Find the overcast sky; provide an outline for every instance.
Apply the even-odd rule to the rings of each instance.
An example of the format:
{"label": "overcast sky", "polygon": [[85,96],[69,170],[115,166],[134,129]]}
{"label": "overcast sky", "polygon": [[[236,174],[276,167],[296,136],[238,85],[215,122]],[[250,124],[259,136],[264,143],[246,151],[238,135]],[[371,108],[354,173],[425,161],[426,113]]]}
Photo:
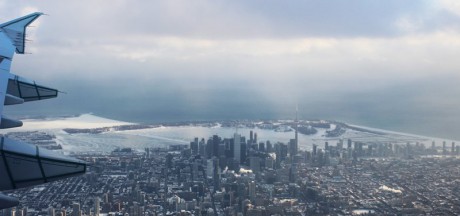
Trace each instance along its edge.
{"label": "overcast sky", "polygon": [[50,15],[42,17],[30,27],[26,51],[33,55],[15,55],[12,72],[66,92],[57,99],[7,109],[11,113],[31,109],[38,111],[52,107],[62,113],[89,112],[122,120],[148,121],[212,119],[227,118],[293,118],[296,102],[302,117],[307,119],[320,118],[332,119],[402,131],[460,139],[460,72],[460,2],[454,0],[420,1],[385,0],[351,0],[281,1],[259,0],[204,1],[198,0],[164,1],[119,0],[95,1],[10,1],[0,0],[1,22],[37,11]]}

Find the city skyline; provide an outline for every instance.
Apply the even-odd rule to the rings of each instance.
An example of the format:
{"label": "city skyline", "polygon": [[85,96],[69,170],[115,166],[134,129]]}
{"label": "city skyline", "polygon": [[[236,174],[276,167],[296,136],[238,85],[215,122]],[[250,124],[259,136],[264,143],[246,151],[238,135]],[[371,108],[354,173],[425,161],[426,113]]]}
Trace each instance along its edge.
{"label": "city skyline", "polygon": [[[332,214],[358,215],[364,212],[370,212],[378,215],[397,214],[454,214],[459,211],[456,178],[459,170],[458,162],[460,147],[454,143],[443,142],[442,146],[428,145],[424,142],[392,135],[391,141],[377,141],[378,134],[367,136],[368,141],[362,140],[362,136],[331,142],[320,142],[311,149],[292,150],[291,142],[270,142],[251,130],[240,134],[234,134],[227,137],[214,135],[206,139],[199,137],[189,139],[190,144],[172,144],[162,147],[147,147],[143,149],[139,146],[114,149],[108,152],[75,152],[74,156],[91,162],[90,169],[84,177],[74,178],[58,183],[43,185],[40,189],[30,188],[15,192],[17,196],[22,197],[22,202],[18,207],[2,210],[1,215],[19,214],[42,215],[93,215],[97,213],[141,215],[155,215],[180,213],[187,215],[235,215],[286,214],[299,215],[303,213],[324,215]],[[43,147],[57,140],[55,136],[40,132],[20,132],[8,134],[26,140],[30,140]],[[236,147],[235,137],[240,139],[241,160],[234,154]],[[319,128],[326,127],[329,123],[320,124],[310,123]],[[67,133],[92,133],[89,131],[83,132],[63,130]],[[290,121],[294,128],[297,121]],[[290,133],[292,139],[295,133]]]}

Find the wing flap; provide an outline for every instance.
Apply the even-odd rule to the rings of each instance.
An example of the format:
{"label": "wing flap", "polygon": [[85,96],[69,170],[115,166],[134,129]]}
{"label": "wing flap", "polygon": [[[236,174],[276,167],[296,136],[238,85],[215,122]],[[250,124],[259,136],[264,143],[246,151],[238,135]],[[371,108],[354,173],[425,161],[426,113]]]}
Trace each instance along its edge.
{"label": "wing flap", "polygon": [[9,79],[8,81],[7,94],[20,98],[24,100],[24,102],[54,98],[58,96],[58,90],[40,85],[37,85],[34,81],[29,81],[16,75],[14,79]]}
{"label": "wing flap", "polygon": [[86,173],[86,163],[82,161],[61,155],[58,153],[39,148],[36,146],[2,137],[0,145],[0,155],[3,159],[0,162],[0,173],[4,173],[7,175],[3,178],[0,178],[0,190],[5,190],[21,188],[44,183],[82,174]]}

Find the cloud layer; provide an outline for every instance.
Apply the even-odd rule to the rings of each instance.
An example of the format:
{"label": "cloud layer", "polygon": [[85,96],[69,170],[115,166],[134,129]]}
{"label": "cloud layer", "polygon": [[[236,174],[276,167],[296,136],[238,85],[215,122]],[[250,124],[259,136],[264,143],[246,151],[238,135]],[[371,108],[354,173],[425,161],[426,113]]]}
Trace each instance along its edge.
{"label": "cloud layer", "polygon": [[[300,104],[304,118],[330,118],[424,134],[458,138],[460,112],[452,107],[459,107],[460,80],[458,55],[460,48],[460,5],[454,1],[341,1],[337,0],[323,1],[151,1],[57,1],[16,1],[12,2],[0,1],[0,10],[4,21],[34,11],[41,11],[51,15],[42,18],[30,29],[28,51],[34,55],[16,56],[13,65],[14,72],[69,92],[58,100],[35,104],[39,108],[59,107],[59,111],[79,112],[90,111],[126,120],[139,119],[146,121],[222,118],[266,118],[291,117],[296,103]],[[21,112],[33,105],[26,105],[13,111]]]}

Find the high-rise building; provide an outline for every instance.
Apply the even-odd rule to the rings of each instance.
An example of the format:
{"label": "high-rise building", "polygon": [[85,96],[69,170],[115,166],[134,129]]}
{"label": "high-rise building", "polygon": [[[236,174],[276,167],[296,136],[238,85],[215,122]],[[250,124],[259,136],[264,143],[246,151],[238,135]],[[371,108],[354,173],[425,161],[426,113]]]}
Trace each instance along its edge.
{"label": "high-rise building", "polygon": [[291,165],[289,171],[289,181],[292,183],[296,182],[297,178],[297,165],[298,164],[294,163],[292,164]]}
{"label": "high-rise building", "polygon": [[213,135],[212,140],[213,151],[213,155],[212,156],[220,157],[219,156],[220,140],[220,137],[217,135]]}
{"label": "high-rise building", "polygon": [[207,161],[206,172],[207,178],[212,178],[213,176],[214,165],[214,161],[212,159],[208,159]]}
{"label": "high-rise building", "polygon": [[247,156],[248,154],[247,155],[248,148],[247,150],[247,145],[242,138],[243,142],[241,142],[241,149],[240,153],[241,152],[240,156],[241,158],[240,163],[242,164],[246,163]]}
{"label": "high-rise building", "polygon": [[55,216],[55,210],[51,205],[48,209],[48,216]]}
{"label": "high-rise building", "polygon": [[451,154],[454,155],[455,153],[455,142],[452,142],[451,147]]}
{"label": "high-rise building", "polygon": [[73,203],[72,206],[72,216],[81,216],[80,204],[78,203]]}
{"label": "high-rise building", "polygon": [[235,133],[234,135],[233,144],[233,155],[235,160],[239,163],[241,163],[241,136],[239,134]]}
{"label": "high-rise building", "polygon": [[203,137],[199,143],[199,154],[204,157],[206,157],[206,143],[204,139]]}
{"label": "high-rise building", "polygon": [[295,127],[295,151],[294,149],[295,155],[296,155],[298,151],[298,106],[296,106],[296,112]]}
{"label": "high-rise building", "polygon": [[269,142],[271,141],[266,141],[266,151],[269,153],[273,152],[273,147],[271,143]]}
{"label": "high-rise building", "polygon": [[446,141],[443,141],[443,145],[442,149],[443,155],[446,155],[446,150],[447,152],[446,147]]}
{"label": "high-rise building", "polygon": [[195,155],[199,153],[199,148],[198,144],[199,146],[198,138],[195,138],[194,141],[190,142],[190,148],[193,155]]}
{"label": "high-rise building", "polygon": [[264,142],[260,142],[259,145],[259,151],[263,152],[267,151],[265,149],[265,143]]}
{"label": "high-rise building", "polygon": [[256,194],[256,183],[254,181],[250,181],[252,182],[249,182],[248,187],[248,193],[249,197],[251,200],[255,200]]}
{"label": "high-rise building", "polygon": [[250,167],[254,174],[255,173],[259,173],[260,171],[260,158],[258,157],[251,157],[249,158],[250,162]]}
{"label": "high-rise building", "polygon": [[214,190],[218,190],[220,186],[220,174],[219,159],[215,157],[213,159],[213,180]]}
{"label": "high-rise building", "polygon": [[252,144],[254,140],[253,132],[251,129],[250,133],[250,137],[248,145],[249,143],[249,146],[252,145]]}
{"label": "high-rise building", "polygon": [[94,212],[95,216],[99,216],[100,212],[100,201],[99,197],[95,197],[94,201],[95,205],[95,209]]}
{"label": "high-rise building", "polygon": [[339,142],[337,144],[337,149],[340,151],[342,151],[343,147],[343,139],[339,139]]}

